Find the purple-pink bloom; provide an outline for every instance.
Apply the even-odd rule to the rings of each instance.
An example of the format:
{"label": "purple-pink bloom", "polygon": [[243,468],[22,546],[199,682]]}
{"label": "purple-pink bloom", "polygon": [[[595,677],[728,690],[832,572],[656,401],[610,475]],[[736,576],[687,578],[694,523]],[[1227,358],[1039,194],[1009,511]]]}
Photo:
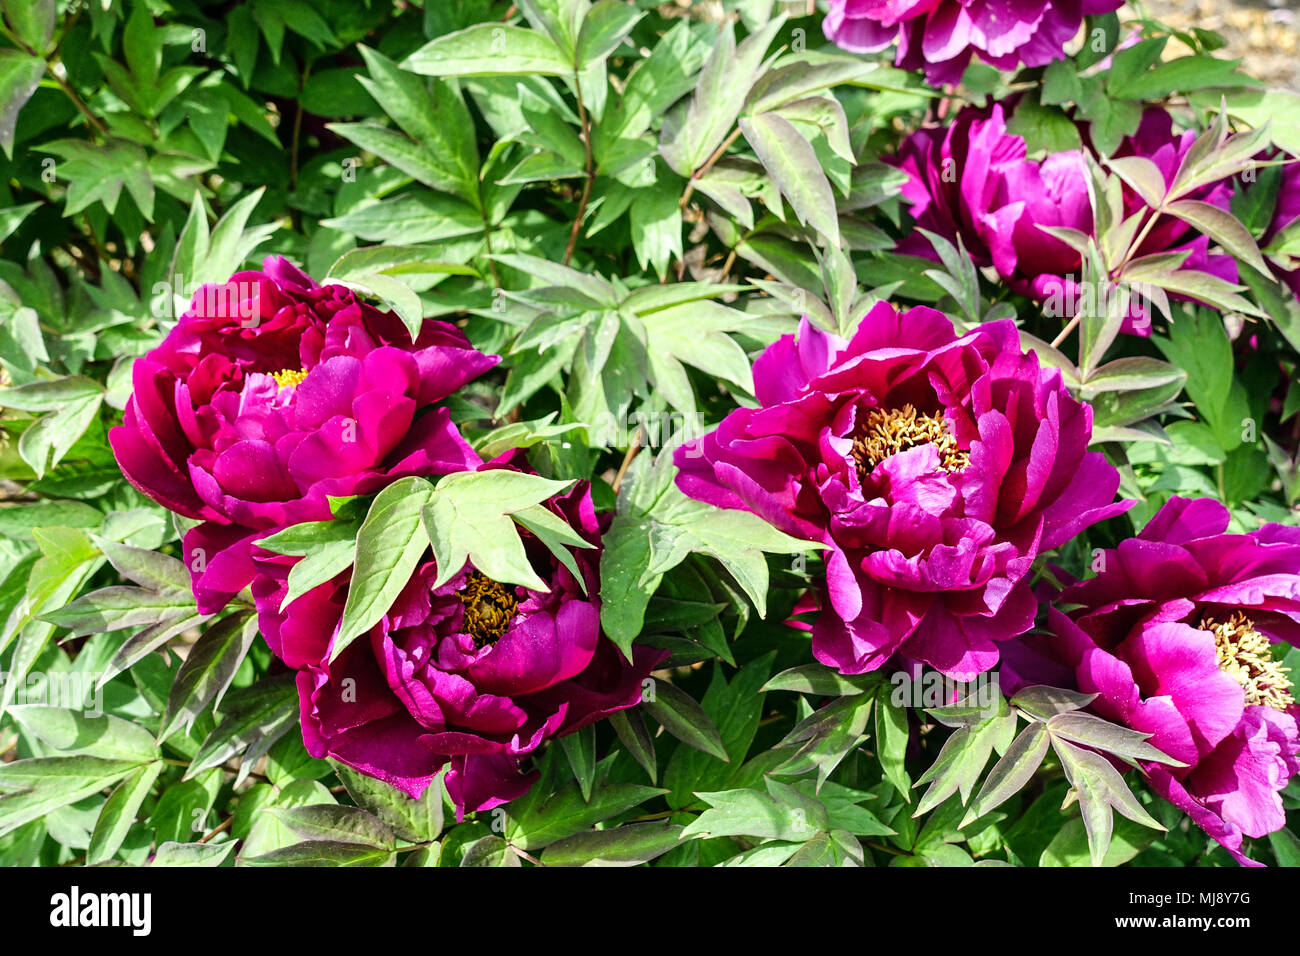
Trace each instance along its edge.
{"label": "purple-pink bloom", "polygon": [[1002,677],[1010,692],[1027,683],[1044,683],[1099,694],[1090,707],[1103,717],[1152,735],[1149,743],[1187,766],[1141,763],[1154,790],[1187,813],[1242,864],[1258,866],[1241,853],[1242,837],[1261,837],[1286,825],[1280,792],[1300,767],[1299,713],[1277,643],[1300,641],[1300,529],[1271,524],[1251,533],[1226,534],[1230,513],[1216,500],[1173,497],[1137,536],[1104,553],[1104,569],[1096,577],[1064,588],[1050,616],[1050,634],[1027,635],[1004,647]]}
{"label": "purple-pink bloom", "polygon": [[241,272],[224,284],[203,286],[163,343],[133,365],[133,392],[122,423],[108,437],[123,473],[136,488],[172,511],[202,521],[184,536],[183,549],[201,611],[215,612],[254,578],[251,541],[287,524],[331,518],[328,498],[372,494],[395,479],[411,475],[438,475],[475,467],[480,461],[456,429],[446,409],[430,407],[500,361],[475,350],[459,330],[445,322],[426,320],[415,342],[397,316],[362,303],[347,286],[320,286],[282,257],[267,257],[263,272]]}
{"label": "purple-pink bloom", "polygon": [[879,669],[895,652],[926,663],[955,678],[966,679],[997,664],[998,644],[1030,628],[1037,605],[1025,578],[1037,554],[1068,541],[1084,527],[1128,509],[1129,502],[1113,502],[1120,478],[1102,455],[1085,451],[1091,436],[1091,409],[1069,396],[1057,370],[1040,369],[1036,355],[1021,352],[1017,330],[1011,321],[990,322],[959,338],[946,315],[921,306],[902,314],[883,302],[864,317],[850,341],[818,330],[805,319],[797,336],[787,335],[765,351],[753,368],[759,408],[732,411],[714,431],[676,450],[677,484],[687,495],[719,506],[749,510],[790,534],[828,546],[822,610],[813,628],[813,652],[819,660],[848,674]]}
{"label": "purple-pink bloom", "polygon": [[[253,589],[262,633],[277,656],[296,670],[304,744],[313,757],[329,756],[418,798],[445,765],[447,791],[462,813],[490,808],[525,794],[538,774],[522,771],[520,762],[550,738],[567,734],[641,701],[642,682],[665,655],[661,650],[636,646],[630,663],[600,630],[599,547],[572,550],[583,584],[529,531],[521,529],[529,561],[550,592],[495,582],[468,564],[436,589],[437,568],[432,560],[422,563],[383,619],[331,660],[348,588],[348,571],[303,595],[281,611],[293,558],[262,559]],[[592,545],[599,545],[601,528],[585,481],[546,505]]]}
{"label": "purple-pink bloom", "polygon": [[[1063,227],[1091,237],[1095,233],[1086,156],[1083,150],[1059,152],[1040,159],[1028,159],[1026,141],[1007,131],[1003,104],[997,103],[987,110],[964,108],[945,129],[921,128],[904,140],[893,163],[909,176],[901,192],[919,226],[955,243],[960,239],[978,267],[993,266],[1014,292],[1044,303],[1050,314],[1067,319],[1090,301],[1082,285],[1081,253],[1046,230]],[[1133,257],[1170,252],[1189,252],[1180,269],[1206,272],[1233,283],[1238,276],[1232,256],[1208,254],[1209,240],[1180,219],[1162,214],[1141,242]],[[1170,115],[1165,110],[1147,109],[1135,134],[1122,142],[1115,155],[1149,158],[1170,187],[1196,137],[1192,130],[1175,133]],[[1187,197],[1229,210],[1232,192],[1230,179],[1206,185]],[[1123,330],[1149,335],[1149,303],[1134,301]],[[915,232],[899,243],[898,252],[937,258],[926,238]],[[1142,198],[1126,184],[1122,190],[1125,219],[1147,207]],[[1094,303],[1114,291],[1108,288],[1090,292]]]}
{"label": "purple-pink bloom", "polygon": [[927,80],[934,85],[957,83],[974,55],[1003,70],[1046,65],[1065,57],[1065,45],[1078,34],[1085,16],[1115,12],[1122,4],[1122,0],[832,0],[823,26],[826,37],[841,48],[857,53],[878,52],[897,40],[896,64],[908,70],[924,69]]}

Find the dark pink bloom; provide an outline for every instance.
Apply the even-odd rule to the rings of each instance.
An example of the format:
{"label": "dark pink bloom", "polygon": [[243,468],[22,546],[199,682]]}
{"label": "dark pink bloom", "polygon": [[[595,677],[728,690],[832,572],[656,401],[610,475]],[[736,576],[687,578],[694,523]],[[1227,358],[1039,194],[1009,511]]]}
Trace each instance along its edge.
{"label": "dark pink bloom", "polygon": [[185,535],[183,546],[201,611],[214,612],[253,579],[251,541],[285,525],[331,517],[328,498],[373,493],[397,478],[410,475],[437,475],[474,467],[479,461],[452,423],[446,409],[430,407],[500,361],[474,350],[460,331],[444,322],[426,321],[415,343],[398,317],[361,302],[348,287],[320,286],[282,257],[268,257],[263,272],[239,272],[227,284],[204,286],[162,344],[133,365],[133,393],[121,424],[108,437],[124,474],[136,488],[171,510],[203,522]]}
{"label": "dark pink bloom", "polygon": [[1003,70],[1014,70],[1020,66],[1042,66],[1065,57],[1064,46],[1078,34],[1085,16],[1117,11],[1123,0],[832,0],[824,25],[825,36],[843,49],[861,53],[881,51],[897,40],[896,65],[910,70],[923,69],[930,84],[957,83],[974,55]]}
{"label": "dark pink bloom", "polygon": [[[253,584],[261,631],[278,657],[297,670],[304,744],[313,757],[329,756],[417,797],[445,764],[447,791],[463,812],[490,808],[526,793],[537,775],[522,772],[520,762],[550,738],[570,733],[641,700],[642,682],[664,655],[662,651],[637,647],[630,663],[600,631],[599,548],[572,550],[587,591],[542,543],[523,531],[530,562],[551,590],[545,593],[492,581],[469,565],[435,589],[436,567],[431,560],[421,565],[384,618],[330,662],[348,587],[347,573],[303,595],[280,612],[292,558],[258,561],[265,572]],[[594,545],[600,542],[600,529],[586,482],[549,502],[548,507]]]}
{"label": "dark pink bloom", "polygon": [[[1064,227],[1091,237],[1094,233],[1087,162],[1083,150],[1051,154],[1042,159],[1028,159],[1025,140],[1007,131],[1002,103],[987,110],[965,109],[944,129],[920,129],[903,141],[894,163],[909,176],[902,192],[918,225],[955,243],[959,237],[977,266],[993,266],[1013,291],[1042,303],[1051,316],[1071,318],[1081,304],[1100,303],[1110,290],[1083,290],[1081,253],[1045,230]],[[1138,131],[1119,146],[1115,156],[1141,156],[1152,161],[1170,187],[1196,136],[1192,131],[1175,132],[1168,112],[1152,108],[1145,112]],[[1177,218],[1161,215],[1134,255],[1189,251],[1181,269],[1207,272],[1232,283],[1237,279],[1235,261],[1228,255],[1208,255],[1208,239]],[[1229,179],[1205,186],[1189,197],[1229,210],[1232,190]],[[1136,301],[1124,331],[1149,335],[1149,304]],[[899,243],[899,252],[936,258],[926,238],[915,232]],[[1136,191],[1123,187],[1124,216],[1128,218],[1146,206]]]}
{"label": "dark pink bloom", "polygon": [[1061,594],[1050,618],[1051,635],[1028,635],[1003,648],[1003,678],[1013,689],[1026,683],[1054,684],[1100,695],[1091,706],[1099,715],[1152,735],[1150,743],[1187,767],[1142,764],[1155,791],[1182,809],[1241,863],[1253,865],[1241,852],[1242,836],[1261,837],[1286,825],[1279,793],[1300,767],[1299,713],[1276,643],[1300,641],[1300,529],[1271,524],[1248,534],[1226,534],[1230,513],[1217,500],[1171,498],[1140,534],[1104,554],[1104,570],[1092,579],[1066,587]]}
{"label": "dark pink bloom", "polygon": [[1034,354],[1022,354],[1014,323],[992,321],[959,339],[946,315],[922,306],[901,314],[882,302],[867,315],[850,341],[819,331],[804,320],[797,338],[785,335],[759,358],[754,369],[759,408],[734,410],[715,430],[677,450],[678,486],[688,495],[715,505],[752,511],[787,533],[828,545],[826,594],[812,635],[817,659],[850,674],[874,670],[897,652],[962,680],[993,667],[999,658],[997,644],[1030,628],[1037,605],[1025,579],[1038,553],[1061,545],[1088,525],[1126,510],[1128,502],[1113,502],[1120,476],[1100,454],[1085,452],[1091,435],[1091,409],[1069,397],[1057,371],[1041,369]]}

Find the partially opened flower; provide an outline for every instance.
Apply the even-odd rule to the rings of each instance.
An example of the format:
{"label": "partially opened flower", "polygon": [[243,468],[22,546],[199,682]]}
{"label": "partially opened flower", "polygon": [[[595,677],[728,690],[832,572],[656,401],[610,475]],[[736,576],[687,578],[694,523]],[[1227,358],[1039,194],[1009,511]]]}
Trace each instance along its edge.
{"label": "partially opened flower", "polygon": [[1286,643],[1300,641],[1300,529],[1271,524],[1249,534],[1227,534],[1228,510],[1212,499],[1190,500],[1173,497],[1140,533],[1104,555],[1104,570],[1092,579],[1066,587],[1059,596],[1060,609],[1050,612],[1050,635],[1026,635],[1004,648],[1003,680],[1012,689],[1025,683],[1056,684],[1099,695],[1091,706],[1099,715],[1152,735],[1149,743],[1187,766],[1143,765],[1154,790],[1180,808],[1242,863],[1250,863],[1241,852],[1242,836],[1261,837],[1286,825],[1279,793],[1300,767],[1300,734],[1291,678],[1280,662]]}
{"label": "partially opened flower", "polygon": [[426,321],[414,343],[399,317],[361,302],[348,287],[317,284],[282,257],[268,257],[263,272],[242,272],[223,285],[204,286],[162,344],[133,365],[133,393],[121,424],[108,437],[123,473],[136,488],[171,510],[203,522],[185,534],[183,546],[201,611],[213,613],[254,578],[250,541],[286,524],[330,518],[329,498],[373,493],[394,479],[409,475],[437,475],[473,467],[479,461],[443,409],[430,407],[500,361],[473,349],[460,331],[444,322]]}
{"label": "partially opened flower", "polygon": [[[445,764],[447,791],[462,812],[487,809],[526,793],[537,774],[523,771],[520,762],[550,738],[570,733],[642,700],[643,683],[664,652],[637,646],[630,663],[600,629],[599,548],[571,549],[582,583],[540,541],[523,531],[529,561],[549,592],[496,582],[469,565],[435,588],[437,569],[432,559],[421,564],[384,618],[331,659],[348,588],[348,573],[312,590],[281,610],[291,560],[271,559],[258,563],[267,572],[253,584],[261,631],[277,656],[296,669],[304,744],[313,757],[329,756],[417,797]],[[600,543],[600,529],[586,482],[547,502],[546,506],[592,545]]]}
{"label": "partially opened flower", "polygon": [[[956,244],[959,238],[978,266],[993,266],[1013,291],[1044,304],[1046,314],[1067,319],[1117,293],[1109,279],[1105,289],[1084,289],[1081,253],[1047,230],[1065,228],[1097,239],[1089,190],[1089,165],[1084,150],[1063,151],[1031,160],[1024,139],[1007,131],[1003,104],[995,103],[987,110],[964,108],[945,129],[921,128],[904,140],[892,162],[909,176],[901,192],[919,226]],[[1156,215],[1129,258],[1164,253],[1188,253],[1180,270],[1205,272],[1232,283],[1237,279],[1236,264],[1230,255],[1209,255],[1209,238],[1173,215]],[[1197,136],[1191,130],[1175,131],[1170,113],[1153,107],[1144,113],[1138,130],[1119,145],[1116,157],[1135,156],[1150,160],[1170,188]],[[1229,211],[1232,192],[1230,179],[1207,184],[1186,197]],[[1123,332],[1149,335],[1151,305],[1140,295],[1132,299]],[[898,243],[899,252],[937,258],[927,238],[914,232]],[[1123,215],[1127,219],[1148,206],[1134,189],[1122,186]]]}
{"label": "partially opened flower", "polygon": [[999,643],[1030,628],[1037,608],[1026,577],[1039,551],[1057,547],[1090,524],[1123,511],[1129,504],[1113,502],[1120,478],[1102,455],[1085,451],[1091,435],[1091,410],[1070,397],[1057,371],[1040,368],[1035,354],[1023,354],[1013,322],[990,322],[959,339],[946,315],[921,306],[903,314],[881,302],[866,316],[848,342],[803,322],[798,337],[784,336],[758,359],[753,370],[760,407],[736,409],[713,431],[677,450],[678,485],[686,494],[719,506],[748,509],[787,533],[828,545],[824,604],[813,630],[813,650],[818,659],[849,674],[879,669],[895,652],[965,680],[997,664]]}
{"label": "partially opened flower", "polygon": [[896,65],[908,69],[923,69],[929,82],[936,85],[958,82],[974,56],[1002,70],[1014,70],[1021,66],[1042,66],[1065,57],[1065,47],[1079,32],[1085,16],[1114,12],[1122,5],[1122,0],[832,0],[823,26],[826,37],[844,49],[860,53],[881,51],[897,40]]}
{"label": "partially opened flower", "polygon": [[[1042,227],[1063,227],[1091,235],[1093,228],[1086,161],[1081,150],[1053,154],[1040,161],[1028,159],[1025,140],[1007,131],[1002,103],[987,112],[971,108],[962,110],[946,129],[920,129],[903,141],[895,162],[909,177],[902,191],[919,226],[956,244],[958,237],[979,267],[993,265],[1015,292],[1040,300],[1064,293],[1070,302],[1081,268],[1081,254]],[[914,232],[900,246],[900,251],[933,257],[928,241]]]}

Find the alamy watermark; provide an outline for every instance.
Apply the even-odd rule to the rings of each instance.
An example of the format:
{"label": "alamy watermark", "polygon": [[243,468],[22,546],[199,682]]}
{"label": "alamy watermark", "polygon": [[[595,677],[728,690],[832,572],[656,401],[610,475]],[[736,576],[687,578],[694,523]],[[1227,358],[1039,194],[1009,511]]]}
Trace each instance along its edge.
{"label": "alamy watermark", "polygon": [[976,675],[969,681],[958,681],[934,670],[925,670],[917,678],[905,670],[890,675],[892,705],[899,708],[924,709],[960,704],[977,707],[984,717],[997,716],[1001,696],[998,672],[989,672]]}

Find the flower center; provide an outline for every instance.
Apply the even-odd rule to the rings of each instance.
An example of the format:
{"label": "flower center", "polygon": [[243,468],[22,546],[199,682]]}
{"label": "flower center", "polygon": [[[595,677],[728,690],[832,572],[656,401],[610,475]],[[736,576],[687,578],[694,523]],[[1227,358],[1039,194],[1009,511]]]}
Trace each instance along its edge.
{"label": "flower center", "polygon": [[464,625],[467,632],[473,636],[477,647],[495,643],[504,633],[517,612],[518,600],[511,589],[475,571],[471,571],[467,576],[465,585],[456,593],[464,608]]}
{"label": "flower center", "polygon": [[1268,638],[1258,632],[1242,611],[1235,611],[1227,621],[1220,623],[1208,616],[1202,619],[1198,628],[1215,635],[1218,667],[1240,683],[1244,689],[1246,705],[1260,705],[1283,711],[1296,702],[1291,693],[1292,683],[1287,677],[1288,669],[1272,659],[1272,645]]}
{"label": "flower center", "polygon": [[854,435],[852,453],[857,464],[860,479],[864,481],[874,467],[895,454],[927,443],[935,446],[939,456],[941,469],[951,473],[961,471],[969,464],[969,453],[959,448],[942,415],[934,416],[921,413],[911,404],[905,404],[899,409],[871,409]]}
{"label": "flower center", "polygon": [[295,387],[303,382],[309,373],[303,369],[293,370],[288,368],[275,372],[271,376],[279,387],[293,386]]}

